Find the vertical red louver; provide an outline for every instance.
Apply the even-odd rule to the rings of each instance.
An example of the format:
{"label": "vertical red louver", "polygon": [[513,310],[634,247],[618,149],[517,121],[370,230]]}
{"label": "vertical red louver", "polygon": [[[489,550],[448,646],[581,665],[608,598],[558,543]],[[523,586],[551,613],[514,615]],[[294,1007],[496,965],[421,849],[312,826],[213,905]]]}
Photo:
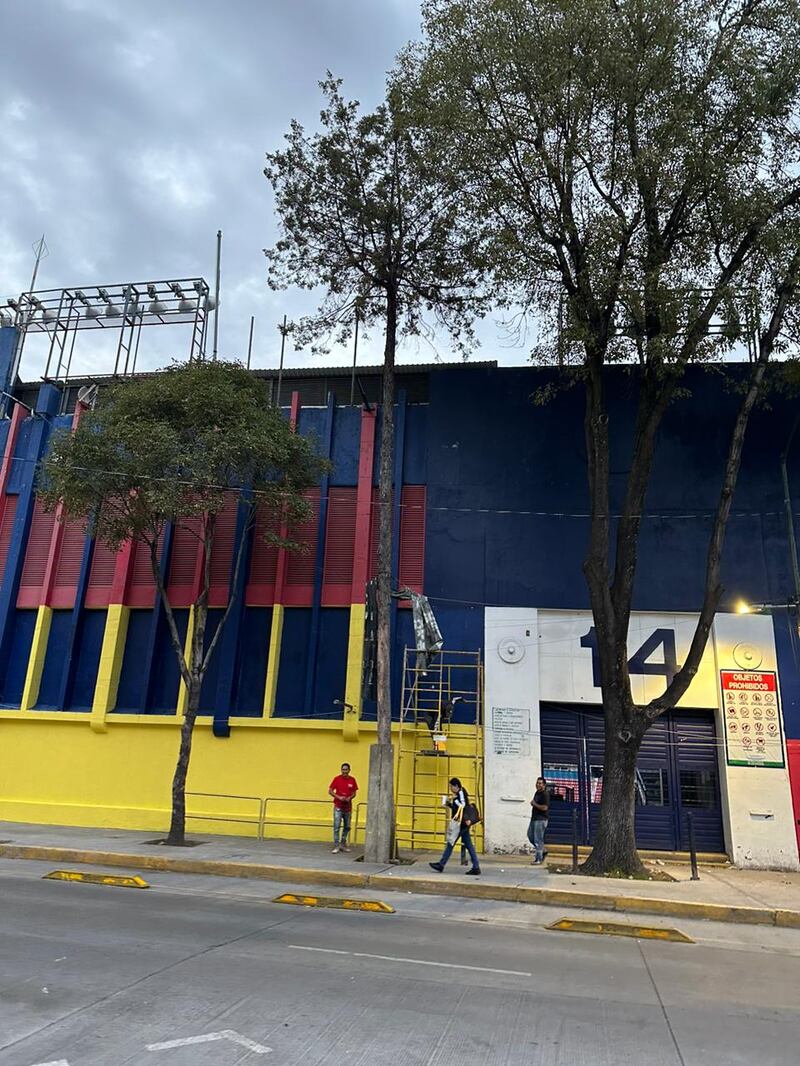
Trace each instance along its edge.
{"label": "vertical red louver", "polygon": [[278,553],[278,547],[265,539],[265,534],[279,535],[281,522],[270,506],[263,504],[256,507],[249,575],[245,596],[247,604],[255,606],[266,606],[274,603],[274,591],[276,576]]}
{"label": "vertical red louver", "polygon": [[47,513],[43,510],[40,500],[36,498],[33,513],[20,583],[17,606],[21,608],[39,607],[42,584],[45,574],[55,519],[54,512]]}
{"label": "vertical red louver", "polygon": [[330,487],[329,492],[324,562],[322,598],[322,606],[346,606],[350,604],[352,586],[357,506],[357,487]]}
{"label": "vertical red louver", "polygon": [[[150,550],[148,544],[142,540],[134,543],[128,597],[128,605],[134,607],[152,607],[155,601],[156,587],[151,565]],[[163,546],[163,531],[159,537],[157,549],[159,559]]]}
{"label": "vertical red louver", "polygon": [[115,568],[117,553],[111,550],[103,540],[95,539],[85,601],[87,607],[95,608],[108,606]]}
{"label": "vertical red louver", "polygon": [[17,509],[18,495],[5,496],[4,506],[0,523],[0,581],[2,581],[11,541],[12,532]]}
{"label": "vertical red louver", "polygon": [[62,531],[60,549],[54,575],[50,605],[55,608],[70,608],[74,606],[76,593],[86,536],[86,524],[84,520],[66,520]]}
{"label": "vertical red louver", "polygon": [[[401,504],[400,541],[398,587],[406,586],[421,593],[424,573],[424,545],[426,485],[404,485],[402,489]],[[369,579],[377,577],[377,565],[380,515],[380,506],[377,488],[373,488],[373,502],[370,535],[370,554]]]}
{"label": "vertical red louver", "polygon": [[308,490],[304,495],[312,507],[307,519],[288,534],[290,540],[305,547],[303,551],[287,551],[287,565],[285,599],[286,605],[301,606],[310,606],[313,596],[314,572],[318,539],[320,500],[320,488]]}
{"label": "vertical red louver", "polygon": [[173,533],[167,582],[167,594],[172,607],[183,608],[190,606],[194,602],[199,591],[196,587],[197,569],[201,553],[202,520],[199,516],[182,520],[176,524]]}
{"label": "vertical red louver", "polygon": [[407,485],[402,488],[401,507],[399,568],[398,587],[407,587],[417,592],[422,593],[424,574],[425,523],[426,485]]}
{"label": "vertical red louver", "polygon": [[226,606],[228,601],[232,567],[239,493],[234,490],[226,490],[224,508],[217,514],[211,556],[209,605],[213,607]]}

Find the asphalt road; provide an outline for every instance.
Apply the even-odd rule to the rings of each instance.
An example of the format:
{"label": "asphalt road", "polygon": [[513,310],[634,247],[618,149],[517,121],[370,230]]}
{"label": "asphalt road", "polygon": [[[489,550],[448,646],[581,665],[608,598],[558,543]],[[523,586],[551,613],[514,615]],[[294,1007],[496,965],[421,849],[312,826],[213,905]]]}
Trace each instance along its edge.
{"label": "asphalt road", "polygon": [[401,1066],[717,1066],[795,1064],[800,1060],[800,931],[703,923],[676,923],[698,942],[678,944],[551,932],[543,928],[562,914],[552,908],[399,895],[385,897],[398,911],[392,915],[300,909],[269,902],[288,886],[176,875],[152,875],[148,891],[40,880],[47,867],[40,863],[0,861],[0,1066],[237,1066],[267,1063],[271,1066]]}

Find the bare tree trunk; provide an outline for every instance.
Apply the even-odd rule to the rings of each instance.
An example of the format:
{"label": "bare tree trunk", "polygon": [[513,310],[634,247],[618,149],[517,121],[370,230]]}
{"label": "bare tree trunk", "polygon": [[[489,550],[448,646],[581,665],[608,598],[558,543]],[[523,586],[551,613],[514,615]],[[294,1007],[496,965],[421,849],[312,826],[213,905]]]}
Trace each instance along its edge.
{"label": "bare tree trunk", "polygon": [[187,711],[181,727],[179,752],[172,783],[172,807],[170,827],[166,842],[170,845],[181,846],[185,845],[185,791],[192,744],[194,726],[199,707],[202,679],[193,672],[188,689]]}
{"label": "bare tree trunk", "polygon": [[376,648],[377,668],[377,743],[370,752],[370,761],[365,861],[384,863],[392,858],[394,837],[393,754],[391,739],[391,659],[390,636],[392,539],[392,491],[394,460],[394,366],[397,326],[397,294],[390,290],[387,296],[387,316],[383,382],[379,492],[379,540],[378,551]]}
{"label": "bare tree trunk", "polygon": [[635,776],[636,762],[645,730],[644,723],[636,720],[637,715],[641,718],[641,712],[631,705],[624,707],[624,702],[617,705],[604,699],[605,738],[601,804],[596,838],[591,854],[581,868],[583,873],[630,876],[637,876],[645,872],[637,851],[635,839]]}

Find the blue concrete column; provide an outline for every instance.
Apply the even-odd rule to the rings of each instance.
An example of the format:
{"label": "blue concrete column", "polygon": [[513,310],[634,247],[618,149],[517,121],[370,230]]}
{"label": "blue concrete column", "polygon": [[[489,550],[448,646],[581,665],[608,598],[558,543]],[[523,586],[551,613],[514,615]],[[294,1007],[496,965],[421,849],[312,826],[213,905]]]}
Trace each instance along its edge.
{"label": "blue concrete column", "polygon": [[17,507],[0,595],[0,677],[5,674],[13,625],[13,620],[34,506],[35,477],[38,463],[47,449],[52,429],[52,419],[58,414],[62,393],[53,385],[45,384],[40,387],[34,415],[28,422],[30,426],[28,433],[20,438],[27,444],[23,455],[18,443],[19,475],[14,479],[19,490]]}
{"label": "blue concrete column", "polygon": [[[320,506],[318,520],[318,530],[313,585],[311,620],[308,642],[304,704],[304,712],[307,716],[313,713],[316,687],[322,590],[329,495],[330,489],[330,477],[327,473],[321,478],[320,493]],[[333,392],[328,394],[326,416],[320,446],[320,453],[326,460],[330,460],[332,451],[335,399]]]}

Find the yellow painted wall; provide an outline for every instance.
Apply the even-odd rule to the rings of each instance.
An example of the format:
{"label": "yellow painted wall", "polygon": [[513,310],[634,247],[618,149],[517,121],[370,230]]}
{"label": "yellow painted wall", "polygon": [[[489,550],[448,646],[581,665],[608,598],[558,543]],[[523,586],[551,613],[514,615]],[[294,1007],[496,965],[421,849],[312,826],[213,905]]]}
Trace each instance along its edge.
{"label": "yellow painted wall", "polygon": [[[160,832],[167,830],[171,780],[178,748],[178,720],[170,717],[108,715],[106,733],[92,730],[87,714],[0,711],[0,820],[82,826],[111,827]],[[330,835],[330,803],[326,789],[343,761],[349,761],[360,786],[357,803],[366,801],[369,747],[375,738],[375,724],[359,722],[358,740],[349,743],[343,738],[341,722],[315,722],[280,719],[259,720],[231,718],[231,737],[217,740],[211,733],[210,722],[201,721],[196,725],[188,781],[188,791],[280,798],[305,802],[270,803],[267,814],[295,824],[268,829],[268,836],[327,840]],[[189,798],[188,811],[254,816],[258,805],[223,799]],[[255,836],[255,826],[191,819],[188,830]],[[320,828],[307,824],[315,821],[324,823]]]}

